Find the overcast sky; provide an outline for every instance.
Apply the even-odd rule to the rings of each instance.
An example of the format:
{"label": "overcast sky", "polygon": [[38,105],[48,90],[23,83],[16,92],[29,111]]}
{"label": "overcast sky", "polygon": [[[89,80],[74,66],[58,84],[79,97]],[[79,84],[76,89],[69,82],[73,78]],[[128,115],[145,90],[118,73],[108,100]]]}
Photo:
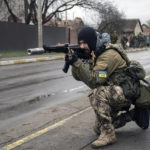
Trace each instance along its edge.
{"label": "overcast sky", "polygon": [[[115,6],[122,12],[123,11],[126,17],[126,18],[130,18],[130,19],[134,18],[138,19],[136,18],[140,19],[141,23],[146,23],[147,20],[150,20],[150,0],[110,0],[108,1],[112,1]],[[96,15],[94,13],[90,12],[91,16],[92,16],[90,20],[89,18],[87,21],[87,13],[89,13],[84,10],[76,8],[72,9],[74,10],[68,11],[68,19],[71,18],[80,17],[85,21],[86,19],[86,22],[91,23],[93,19],[95,23],[96,17]]]}
{"label": "overcast sky", "polygon": [[124,12],[126,16],[126,18],[139,18],[142,23],[144,23],[148,20],[150,20],[150,0],[110,0],[113,1],[115,3],[119,10]]}

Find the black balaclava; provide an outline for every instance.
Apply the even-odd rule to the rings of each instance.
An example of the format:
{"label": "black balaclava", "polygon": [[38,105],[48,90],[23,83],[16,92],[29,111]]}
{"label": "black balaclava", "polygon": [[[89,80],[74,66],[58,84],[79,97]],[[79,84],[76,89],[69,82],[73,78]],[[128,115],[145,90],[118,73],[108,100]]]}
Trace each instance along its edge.
{"label": "black balaclava", "polygon": [[96,32],[93,28],[89,27],[83,27],[80,31],[78,35],[78,41],[79,43],[82,39],[85,43],[87,43],[90,49],[90,51],[97,49],[96,48],[97,36]]}

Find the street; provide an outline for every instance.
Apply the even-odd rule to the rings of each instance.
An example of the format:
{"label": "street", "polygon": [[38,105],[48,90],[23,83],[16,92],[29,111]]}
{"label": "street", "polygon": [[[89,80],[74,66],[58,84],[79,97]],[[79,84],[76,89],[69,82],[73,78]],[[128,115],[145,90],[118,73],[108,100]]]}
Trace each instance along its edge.
{"label": "street", "polygon": [[[63,73],[62,70],[64,64],[64,60],[57,60],[55,61],[51,61],[5,66],[1,66],[0,69],[1,74],[0,77],[0,147],[4,149],[8,149],[23,150],[27,149],[40,150],[78,150],[80,149],[91,150],[90,143],[97,138],[92,129],[95,117],[92,109],[91,108],[87,97],[89,88],[81,82],[74,80],[71,74],[71,67],[67,74]],[[132,149],[141,150],[148,150],[150,145],[148,141],[150,137],[149,130],[144,131],[137,127],[133,121],[124,127],[117,130],[117,134],[118,142],[111,146],[102,149],[113,150],[128,150]],[[150,50],[138,52],[128,53],[128,56],[132,59],[139,60],[146,70],[147,75],[147,79],[149,79],[150,71]]]}
{"label": "street", "polygon": [[[73,100],[79,97],[84,95],[86,89],[89,89],[81,82],[77,82],[72,78],[70,70],[67,74],[62,72],[63,65],[64,61],[60,60],[61,61],[52,61],[36,63],[25,64],[10,66],[1,67],[0,88],[0,104],[1,102],[0,109],[0,130],[2,127],[7,127],[5,122],[9,122],[11,118],[16,121],[17,117],[21,118],[29,113],[33,113],[40,109],[58,104],[59,103],[63,103],[67,101]],[[83,88],[85,90],[82,92]]]}

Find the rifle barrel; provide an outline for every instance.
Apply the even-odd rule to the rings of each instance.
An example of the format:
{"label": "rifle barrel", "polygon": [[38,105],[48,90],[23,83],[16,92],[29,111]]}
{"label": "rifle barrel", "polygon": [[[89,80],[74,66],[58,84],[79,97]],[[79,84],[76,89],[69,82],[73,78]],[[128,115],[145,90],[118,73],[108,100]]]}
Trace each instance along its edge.
{"label": "rifle barrel", "polygon": [[68,53],[68,49],[72,49],[76,51],[80,50],[80,46],[78,45],[72,44],[68,45],[70,44],[62,44],[60,45],[55,45],[47,46],[43,46],[43,48],[33,48],[27,49],[27,53],[28,55],[41,54],[48,52],[65,53],[67,54]]}
{"label": "rifle barrel", "polygon": [[27,50],[27,54],[29,55],[38,54],[42,54],[46,51],[42,48],[30,48],[28,49]]}

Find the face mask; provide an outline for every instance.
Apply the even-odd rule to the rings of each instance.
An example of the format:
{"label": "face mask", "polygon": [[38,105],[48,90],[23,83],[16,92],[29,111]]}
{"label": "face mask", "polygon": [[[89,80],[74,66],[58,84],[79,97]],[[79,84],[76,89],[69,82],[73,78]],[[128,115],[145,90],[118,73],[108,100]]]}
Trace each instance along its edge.
{"label": "face mask", "polygon": [[85,49],[81,49],[77,51],[77,54],[79,58],[84,59],[89,59],[91,55],[90,56],[90,52],[88,53],[89,52],[85,52]]}

